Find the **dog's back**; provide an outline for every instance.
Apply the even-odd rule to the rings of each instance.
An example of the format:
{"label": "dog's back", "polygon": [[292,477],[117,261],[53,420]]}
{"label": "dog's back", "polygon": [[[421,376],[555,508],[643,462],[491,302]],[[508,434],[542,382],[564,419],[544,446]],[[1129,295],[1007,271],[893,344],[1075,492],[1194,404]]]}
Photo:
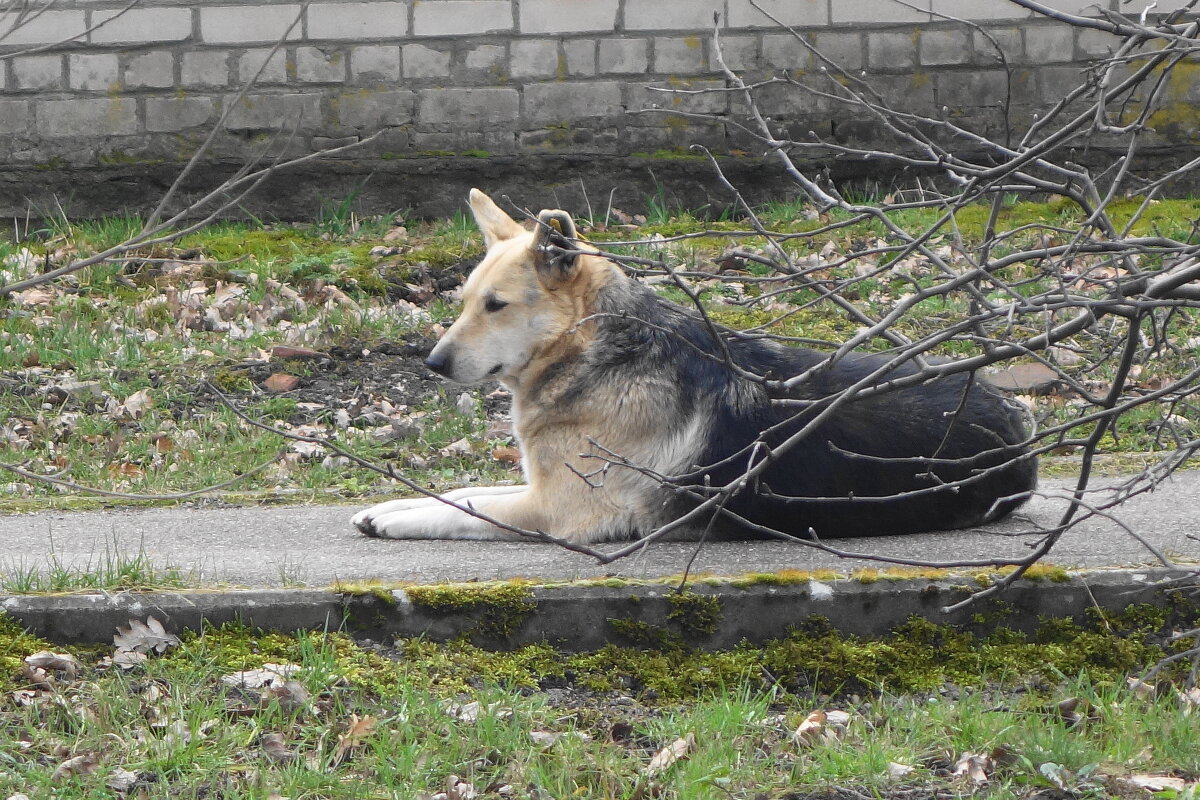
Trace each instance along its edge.
{"label": "dog's back", "polygon": [[[754,525],[803,536],[812,528],[819,537],[886,535],[969,526],[1001,517],[1020,505],[1036,483],[1036,463],[1023,446],[1027,436],[1022,408],[986,383],[961,374],[843,402],[803,438],[780,452],[775,450],[827,407],[842,391],[884,367],[887,357],[855,354],[814,370],[811,376],[788,393],[773,395],[765,385],[737,375],[721,362],[725,351],[713,341],[708,325],[691,312],[665,301],[630,280],[607,302],[613,314],[603,323],[593,351],[600,362],[590,369],[615,369],[628,376],[647,371],[673,371],[678,391],[664,399],[663,416],[678,419],[695,414],[710,415],[706,439],[694,462],[697,468],[684,482],[694,485],[724,486],[767,457],[770,462],[757,481],[740,492],[726,508]],[[803,373],[828,358],[824,353],[779,345],[726,332],[727,348],[734,361],[745,371],[780,380]],[[913,372],[908,365],[873,380],[878,384]],[[734,526],[731,535],[753,536],[762,533],[751,526]],[[778,400],[811,401],[811,406],[782,403]],[[752,447],[760,439],[767,447]]]}

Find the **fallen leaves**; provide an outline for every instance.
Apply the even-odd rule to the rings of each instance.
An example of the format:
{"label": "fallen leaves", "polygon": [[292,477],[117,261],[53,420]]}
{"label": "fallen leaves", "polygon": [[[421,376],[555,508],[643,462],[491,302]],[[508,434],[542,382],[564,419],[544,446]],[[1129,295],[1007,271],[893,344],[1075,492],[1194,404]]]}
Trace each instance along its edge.
{"label": "fallen leaves", "polygon": [[643,769],[642,774],[647,777],[654,777],[668,770],[679,761],[688,757],[695,747],[696,742],[694,733],[689,732],[684,737],[677,739],[657,752]]}
{"label": "fallen leaves", "polygon": [[161,654],[170,648],[181,644],[178,636],[167,631],[163,625],[157,618],[150,616],[145,622],[135,619],[130,619],[128,628],[118,628],[113,640],[118,652],[154,653]]}

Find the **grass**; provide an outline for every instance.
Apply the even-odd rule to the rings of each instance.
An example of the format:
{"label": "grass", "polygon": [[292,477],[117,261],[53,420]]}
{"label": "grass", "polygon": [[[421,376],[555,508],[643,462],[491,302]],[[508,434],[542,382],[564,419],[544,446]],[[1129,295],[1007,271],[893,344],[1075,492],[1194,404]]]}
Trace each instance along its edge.
{"label": "grass", "polygon": [[[1119,670],[1098,667],[1068,674],[1049,668],[1028,674],[1014,670],[963,674],[955,684],[939,680],[917,694],[839,689],[784,676],[819,676],[782,655],[820,649],[828,642],[803,636],[724,654],[678,653],[678,673],[695,678],[659,692],[621,677],[644,667],[654,651],[609,650],[602,670],[595,654],[561,654],[543,645],[492,654],[461,644],[438,645],[418,640],[383,647],[331,633],[267,634],[234,625],[183,635],[182,644],[127,671],[105,663],[106,649],[77,648],[78,673],[20,671],[25,657],[50,647],[0,619],[0,685],[10,692],[0,704],[0,793],[78,800],[115,796],[107,784],[121,778],[130,782],[118,797],[261,799],[284,797],[332,800],[426,796],[444,790],[452,776],[482,795],[532,797],[786,798],[843,789],[881,798],[973,792],[971,781],[950,774],[965,753],[986,754],[989,798],[1024,798],[1056,784],[1081,796],[1102,796],[1132,772],[1195,778],[1200,774],[1200,748],[1189,706],[1168,689],[1149,695],[1130,691]],[[266,664],[293,664],[290,682],[269,690],[238,686],[234,675]],[[796,732],[813,711],[845,711],[845,722],[819,736],[797,737]],[[656,753],[682,739],[682,758],[664,767],[652,766]],[[1055,704],[1074,697],[1074,716],[1063,716]],[[719,685],[705,677],[705,666],[724,675]],[[1023,644],[1028,658],[1045,645]],[[770,656],[773,673],[760,669]]]}
{"label": "grass", "polygon": [[[261,360],[274,344],[368,352],[399,342],[428,342],[456,309],[443,295],[483,247],[467,215],[426,223],[407,221],[405,235],[385,240],[399,217],[359,217],[352,197],[326,201],[312,226],[221,222],[169,246],[150,248],[128,261],[100,264],[59,283],[47,296],[29,303],[0,300],[0,458],[101,489],[147,493],[189,490],[226,481],[276,457],[288,444],[267,431],[251,428],[204,392],[203,379],[231,392],[243,411],[271,426],[328,434],[373,461],[396,463],[416,480],[438,489],[468,480],[511,480],[508,469],[489,458],[484,435],[494,421],[482,412],[463,415],[452,409],[460,392],[397,389],[404,370],[424,374],[419,365],[388,367],[384,360],[335,359],[323,364]],[[696,280],[713,318],[733,328],[767,326],[774,334],[834,344],[854,335],[860,324],[806,288],[763,301],[764,284]],[[18,240],[0,240],[0,279],[13,280],[45,261],[94,252],[126,237],[141,226],[136,218],[73,222],[58,219]],[[327,497],[359,497],[395,490],[391,480],[322,458],[288,458],[234,487],[242,497],[292,491]],[[875,221],[809,234],[847,217],[839,211],[820,216],[800,201],[770,203],[757,212],[767,226],[791,237],[782,245],[800,257],[855,250],[885,232]],[[1140,452],[1168,450],[1200,420],[1194,404],[1150,404],[1122,419],[1101,449],[1112,463],[1142,463]],[[596,228],[587,234],[598,243],[628,239],[729,232],[745,225],[729,217],[710,219],[672,206],[660,193],[638,230]],[[934,279],[907,267],[858,277],[849,263],[817,278],[852,280],[843,293],[871,315],[885,314],[899,296]],[[613,249],[666,260],[678,269],[709,269],[730,242],[717,234]],[[344,427],[335,424],[339,407],[372,408],[383,397],[421,420],[417,437],[379,442],[369,432],[383,423],[367,415]],[[1136,223],[1134,234],[1158,233],[1188,240],[1200,215],[1200,200],[1160,200]],[[1013,199],[1000,210],[1001,226],[1055,226],[1078,220],[1078,214],[1063,199],[1022,203]],[[923,302],[899,321],[896,329],[913,338],[924,337],[967,312],[966,299],[955,296]],[[55,489],[4,476],[0,485],[6,504],[25,510],[88,504]],[[1087,385],[1102,388],[1113,364],[1102,357],[1107,322],[1070,342],[1085,358],[1073,372]],[[1146,351],[1139,380],[1146,385],[1196,366],[1195,349],[1181,345]],[[262,390],[263,369],[334,384],[327,397],[275,396]],[[1194,310],[1178,309],[1155,320],[1161,340],[1183,344],[1200,337]],[[961,210],[942,238],[962,237],[965,248],[976,243],[988,210],[975,205]],[[1070,421],[1082,408],[1067,396],[1034,399],[1043,426]],[[940,344],[932,353],[949,356],[977,353],[978,344],[965,335]],[[911,210],[896,213],[893,221],[910,229],[930,225],[939,211]],[[134,419],[118,412],[123,402],[144,390],[152,403]],[[1005,280],[1050,281],[1028,265],[1015,265]],[[1134,200],[1118,200],[1110,209],[1120,225],[1138,208]],[[465,436],[472,452],[443,454],[438,451]],[[1017,319],[1015,333],[1033,333],[1041,321]],[[744,275],[761,278],[764,269],[747,262]],[[683,292],[664,286],[663,293],[686,303]],[[743,237],[738,243],[752,249],[764,243]],[[875,339],[865,347],[881,350],[887,343]],[[396,310],[397,297],[415,301]],[[481,409],[484,391],[473,392]]]}

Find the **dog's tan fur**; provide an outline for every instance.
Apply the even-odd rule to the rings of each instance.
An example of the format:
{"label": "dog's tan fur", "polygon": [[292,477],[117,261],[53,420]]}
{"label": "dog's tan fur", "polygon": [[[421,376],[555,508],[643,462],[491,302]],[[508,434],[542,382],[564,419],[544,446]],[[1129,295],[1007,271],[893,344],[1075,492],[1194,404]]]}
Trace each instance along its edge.
{"label": "dog's tan fur", "polygon": [[[591,342],[596,325],[587,318],[594,313],[597,294],[606,283],[623,278],[615,264],[599,255],[577,255],[569,272],[557,271],[543,251],[546,232],[572,224],[564,211],[544,211],[533,231],[521,227],[479,190],[471,190],[470,205],[487,247],[487,254],[465,282],[461,314],[430,355],[452,354],[454,367],[447,375],[460,383],[476,383],[493,376],[512,392],[514,429],[522,451],[522,466],[528,486],[466,488],[442,496],[515,528],[541,531],[581,543],[609,538],[634,525],[638,517],[656,514],[655,480],[628,469],[610,469],[585,480],[579,475],[597,472],[606,462],[583,454],[599,455],[593,441],[637,464],[669,474],[686,467],[693,443],[664,440],[662,421],[654,398],[671,387],[656,386],[656,375],[621,386],[598,385],[585,406],[591,413],[560,413],[558,400],[567,387],[552,374],[553,368],[584,351]],[[387,538],[495,539],[520,537],[433,497],[382,503],[355,516],[354,523],[368,533]],[[503,309],[488,311],[488,300],[507,303]],[[684,438],[693,439],[696,431],[683,431]]]}

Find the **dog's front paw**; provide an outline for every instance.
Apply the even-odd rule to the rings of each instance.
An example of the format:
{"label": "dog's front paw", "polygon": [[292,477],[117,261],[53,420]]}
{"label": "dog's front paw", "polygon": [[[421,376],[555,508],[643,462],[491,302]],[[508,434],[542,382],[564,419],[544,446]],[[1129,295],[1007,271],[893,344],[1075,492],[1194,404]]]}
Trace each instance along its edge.
{"label": "dog's front paw", "polygon": [[359,512],[352,517],[351,522],[360,532],[369,537],[379,538],[380,534],[375,525],[373,512],[376,507],[372,507]]}

